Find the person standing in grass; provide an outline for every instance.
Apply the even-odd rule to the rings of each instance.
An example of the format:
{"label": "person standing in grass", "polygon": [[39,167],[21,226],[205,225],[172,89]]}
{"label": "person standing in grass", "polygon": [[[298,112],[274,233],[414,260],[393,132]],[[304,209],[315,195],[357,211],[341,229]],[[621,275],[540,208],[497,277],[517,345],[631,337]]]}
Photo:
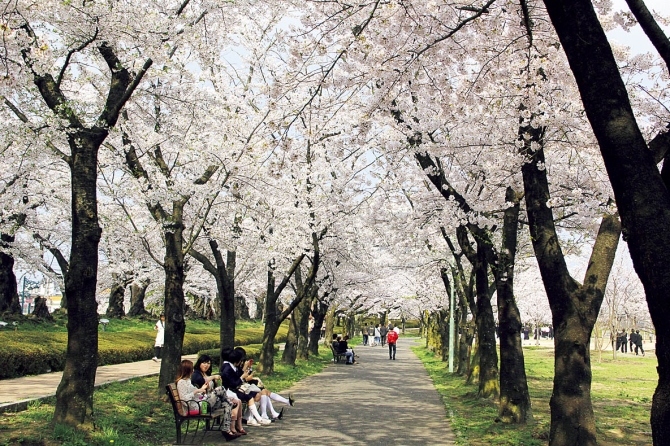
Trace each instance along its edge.
{"label": "person standing in grass", "polygon": [[396,345],[398,338],[398,333],[393,329],[392,329],[388,331],[387,337],[387,341],[389,349],[389,359],[391,360],[395,360],[396,352]]}
{"label": "person standing in grass", "polygon": [[641,351],[643,357],[645,354],[643,347],[643,338],[639,331],[640,330],[636,330],[635,335],[635,354],[638,355],[638,351]]}
{"label": "person standing in grass", "polygon": [[161,313],[160,316],[160,320],[155,324],[154,328],[157,332],[154,348],[154,357],[152,358],[154,362],[158,362],[160,358],[162,348],[164,344],[165,322],[165,315]]}

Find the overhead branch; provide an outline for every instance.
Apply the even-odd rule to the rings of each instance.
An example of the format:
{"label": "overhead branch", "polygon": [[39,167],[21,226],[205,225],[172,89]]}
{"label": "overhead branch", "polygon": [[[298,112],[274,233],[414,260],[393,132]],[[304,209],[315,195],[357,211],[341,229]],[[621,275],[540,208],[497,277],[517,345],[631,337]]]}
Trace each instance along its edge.
{"label": "overhead branch", "polygon": [[[25,114],[20,111],[15,105],[4,96],[0,96],[9,109],[25,124],[27,124],[28,128],[36,134],[40,132],[36,129],[34,127]],[[66,163],[71,164],[71,157],[63,152],[59,149],[50,141],[46,141],[45,143],[48,148],[52,150],[55,154],[66,162]]]}
{"label": "overhead branch", "polygon": [[210,165],[202,175],[202,176],[195,180],[193,184],[199,185],[203,185],[207,183],[218,169],[219,169],[219,166],[215,165]]}
{"label": "overhead branch", "polygon": [[67,274],[69,269],[69,264],[65,257],[59,249],[50,241],[39,234],[34,232],[33,237],[39,243],[41,248],[46,249],[53,255],[57,262],[59,266],[64,278]]}
{"label": "overhead branch", "polygon": [[454,35],[470,22],[477,19],[482,15],[489,12],[489,7],[497,0],[490,0],[478,9],[471,7],[468,7],[472,9],[465,9],[475,12],[473,15],[459,22],[457,26],[452,29],[447,33],[435,39],[431,42],[423,47],[421,50],[414,52],[414,56],[413,59],[417,59],[419,57],[424,53],[437,44],[453,36]]}
{"label": "overhead branch", "polygon": [[647,36],[665,62],[668,69],[670,72],[670,41],[662,29],[656,21],[643,0],[626,0],[627,3],[631,11]]}
{"label": "overhead branch", "polygon": [[93,42],[95,41],[98,35],[99,31],[98,27],[96,26],[94,34],[88,39],[81,43],[81,45],[70,50],[66,56],[65,60],[58,75],[56,79],[56,83],[59,88],[63,79],[66,70],[72,57],[75,53],[80,52]]}
{"label": "overhead branch", "polygon": [[112,74],[112,78],[105,106],[98,119],[98,123],[104,127],[111,127],[115,125],[122,108],[130,98],[146,73],[153,63],[152,59],[147,59],[138,73],[133,76],[128,69],[124,67],[116,55],[115,51],[106,41],[97,47],[99,52],[107,64],[109,69]]}

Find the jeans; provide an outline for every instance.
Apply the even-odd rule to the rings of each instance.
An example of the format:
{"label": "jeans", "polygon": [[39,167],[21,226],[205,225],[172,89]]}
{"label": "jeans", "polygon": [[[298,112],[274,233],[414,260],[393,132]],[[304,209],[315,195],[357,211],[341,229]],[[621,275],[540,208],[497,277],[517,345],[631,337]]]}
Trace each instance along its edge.
{"label": "jeans", "polygon": [[389,358],[391,359],[395,359],[396,349],[396,344],[394,343],[388,343],[389,351]]}
{"label": "jeans", "polygon": [[344,353],[344,354],[346,358],[346,363],[350,364],[353,363],[353,359],[354,355],[353,352],[349,351],[348,351]]}

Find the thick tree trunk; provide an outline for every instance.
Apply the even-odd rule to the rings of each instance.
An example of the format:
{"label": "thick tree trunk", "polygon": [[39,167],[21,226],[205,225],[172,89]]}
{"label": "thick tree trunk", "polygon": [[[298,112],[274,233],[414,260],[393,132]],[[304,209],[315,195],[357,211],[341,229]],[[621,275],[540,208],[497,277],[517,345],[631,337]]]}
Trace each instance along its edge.
{"label": "thick tree trunk", "polygon": [[313,306],[311,313],[314,321],[313,327],[309,334],[309,354],[318,355],[319,343],[321,332],[329,307],[318,299],[314,299]]}
{"label": "thick tree trunk", "polygon": [[265,317],[265,322],[258,368],[260,372],[271,374],[274,370],[275,338],[281,322],[279,321],[277,305],[277,300],[278,296],[275,292],[275,284],[276,282],[272,268],[268,268],[268,279],[264,313]]}
{"label": "thick tree trunk", "polygon": [[126,316],[133,317],[144,316],[149,314],[145,308],[144,300],[146,295],[146,290],[148,287],[150,282],[149,280],[145,280],[139,283],[132,283],[130,287],[131,295],[130,302],[131,300],[131,306]]}
{"label": "thick tree trunk", "polygon": [[[13,270],[14,264],[14,259],[12,255],[0,250],[0,313],[21,314],[21,308],[17,288],[16,277]],[[6,234],[0,234],[0,247],[5,248],[14,242],[14,236]]]}
{"label": "thick tree trunk", "polygon": [[515,204],[506,209],[504,215],[502,248],[496,268],[496,282],[501,360],[500,365],[500,393],[499,418],[505,423],[524,423],[532,417],[530,396],[529,394],[520,332],[521,328],[521,316],[515,301],[513,288],[514,280],[514,265],[516,252],[520,196],[509,186],[506,192],[506,202]]}
{"label": "thick tree trunk", "polygon": [[[553,326],[555,330],[555,367],[554,388],[550,402],[551,412],[550,445],[596,445],[596,428],[591,399],[590,336],[599,312],[621,232],[621,226],[617,218],[611,215],[604,215],[593,249],[583,284],[577,283],[569,274],[556,231],[552,211],[547,205],[550,195],[546,171],[538,169],[537,164],[544,164],[543,129],[526,126],[519,129],[519,135],[531,135],[530,140],[525,138],[525,153],[530,159],[522,168],[526,203],[532,242],[551,309]],[[531,149],[532,142],[542,147],[538,150]]]}
{"label": "thick tree trunk", "polygon": [[657,332],[656,354],[658,361],[659,382],[652,402],[651,417],[652,437],[655,445],[667,444],[670,438],[670,324],[666,324],[670,317],[667,292],[670,286],[670,194],[635,120],[625,86],[603,29],[590,0],[573,0],[569,1],[545,0],[548,13],[560,39],[575,77],[587,115],[597,139],[614,193],[634,267],[644,287],[651,317]]}
{"label": "thick tree trunk", "polygon": [[167,230],[164,234],[165,242],[165,256],[164,260],[165,280],[165,292],[164,313],[166,318],[165,329],[165,341],[163,349],[158,388],[158,395],[164,395],[166,385],[175,381],[177,368],[181,361],[183,342],[186,327],[185,320],[185,303],[183,287],[184,279],[184,259],[182,249],[183,245],[181,217],[181,211],[179,211],[171,226],[172,231]]}
{"label": "thick tree trunk", "polygon": [[96,295],[98,252],[101,230],[98,221],[97,198],[97,165],[98,149],[107,135],[105,130],[82,131],[74,133],[69,137],[72,154],[70,167],[71,173],[72,241],[68,271],[65,278],[65,291],[68,297],[67,305],[68,315],[68,340],[65,364],[61,381],[57,389],[55,409],[53,423],[92,428],[93,400],[94,383],[97,367],[98,339],[98,319]]}
{"label": "thick tree trunk", "polygon": [[125,316],[124,304],[125,294],[125,283],[115,281],[111,288],[109,300],[109,304],[106,312],[106,316],[110,318],[120,318]]}
{"label": "thick tree trunk", "polygon": [[488,289],[488,265],[486,259],[485,247],[478,240],[477,245],[477,269],[476,278],[477,300],[477,316],[478,349],[480,356],[479,396],[483,398],[489,398],[498,399],[499,395],[499,386],[498,357],[496,348],[495,333],[494,329],[495,325]]}

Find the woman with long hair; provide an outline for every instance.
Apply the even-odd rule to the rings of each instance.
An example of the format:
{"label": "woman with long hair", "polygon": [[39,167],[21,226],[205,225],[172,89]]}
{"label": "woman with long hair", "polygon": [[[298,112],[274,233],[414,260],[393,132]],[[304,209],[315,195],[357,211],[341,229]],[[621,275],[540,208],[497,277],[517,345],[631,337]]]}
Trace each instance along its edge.
{"label": "woman with long hair", "polygon": [[243,429],[242,420],[241,401],[237,398],[235,393],[222,386],[216,387],[216,381],[221,379],[220,374],[212,375],[211,370],[212,359],[209,355],[203,354],[198,359],[194,367],[194,371],[191,380],[192,384],[197,387],[207,386],[209,392],[222,395],[232,404],[231,419],[232,421],[230,431],[235,434],[245,435],[248,433]]}
{"label": "woman with long hair", "polygon": [[223,409],[221,417],[221,430],[224,437],[228,440],[235,438],[239,435],[231,431],[231,411],[232,405],[225,398],[221,398],[213,391],[208,397],[207,392],[209,387],[206,383],[200,387],[196,387],[191,380],[194,369],[193,362],[189,360],[182,360],[178,368],[177,373],[176,384],[180,399],[187,412],[195,410],[202,414],[202,402],[206,400],[212,411]]}

